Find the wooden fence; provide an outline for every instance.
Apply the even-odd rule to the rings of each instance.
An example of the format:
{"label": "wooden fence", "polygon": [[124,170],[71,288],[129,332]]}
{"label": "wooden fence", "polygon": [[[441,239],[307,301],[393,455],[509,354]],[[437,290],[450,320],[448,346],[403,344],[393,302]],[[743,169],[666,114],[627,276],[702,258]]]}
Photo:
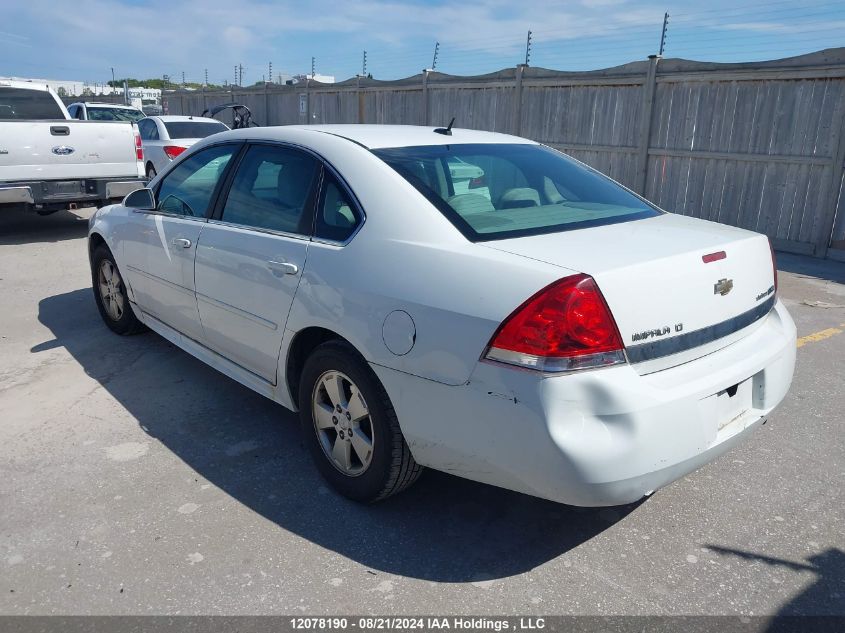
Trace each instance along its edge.
{"label": "wooden fence", "polygon": [[334,84],[307,83],[290,86],[269,85],[255,89],[236,88],[226,92],[178,91],[164,95],[170,114],[200,114],[206,106],[233,101],[247,105],[260,125],[339,123],[381,123],[443,125],[456,116],[456,126],[518,134],[558,148],[620,181],[666,210],[744,227],[769,234],[778,249],[845,260],[845,205],[841,195],[845,157],[845,47],[777,61],[725,64],[654,58],[600,71],[564,72],[521,66],[482,76],[458,77],[429,71],[406,79],[385,82],[361,77]]}

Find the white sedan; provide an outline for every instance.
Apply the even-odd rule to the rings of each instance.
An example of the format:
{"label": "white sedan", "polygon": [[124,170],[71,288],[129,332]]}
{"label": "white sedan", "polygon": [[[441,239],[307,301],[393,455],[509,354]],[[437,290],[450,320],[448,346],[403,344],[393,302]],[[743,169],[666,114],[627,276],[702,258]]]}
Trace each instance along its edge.
{"label": "white sedan", "polygon": [[[521,138],[477,131],[398,126],[337,125],[260,128],[219,133],[194,145],[145,188],[92,216],[89,239],[94,295],[103,320],[115,333],[126,334],[149,328],[230,377],[299,414],[307,442],[322,474],[343,494],[361,501],[380,500],[411,485],[424,466],[567,504],[594,506],[631,503],[723,454],[762,422],[787,394],[794,370],[796,329],[777,294],[776,268],[767,238],[753,232],[663,212],[606,177],[552,149]],[[455,192],[450,164],[470,171],[478,186]]]}
{"label": "white sedan", "polygon": [[148,179],[152,179],[184,151],[200,140],[216,133],[229,130],[228,126],[221,122],[211,118],[175,115],[148,116],[137,122],[141,139],[145,172]]}

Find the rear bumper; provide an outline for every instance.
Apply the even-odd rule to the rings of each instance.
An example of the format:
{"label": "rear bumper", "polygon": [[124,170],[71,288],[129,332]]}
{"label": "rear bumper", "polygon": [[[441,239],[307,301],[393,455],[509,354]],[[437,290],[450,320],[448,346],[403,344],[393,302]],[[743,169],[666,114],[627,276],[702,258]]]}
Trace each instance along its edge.
{"label": "rear bumper", "polygon": [[44,181],[0,183],[0,204],[57,205],[64,205],[72,203],[94,203],[100,201],[125,197],[129,193],[145,186],[147,180],[139,178],[129,178],[115,179],[108,178],[104,179],[75,179],[56,181]]}
{"label": "rear bumper", "polygon": [[642,375],[631,365],[550,377],[488,363],[480,362],[466,386],[448,386],[377,366],[373,367],[390,395],[412,453],[419,463],[464,477],[572,505],[591,506],[617,505],[632,502],[696,469],[732,448],[758,426],[783,399],[792,380],[795,358],[795,326],[783,305],[779,304],[742,339],[718,351],[670,369]]}

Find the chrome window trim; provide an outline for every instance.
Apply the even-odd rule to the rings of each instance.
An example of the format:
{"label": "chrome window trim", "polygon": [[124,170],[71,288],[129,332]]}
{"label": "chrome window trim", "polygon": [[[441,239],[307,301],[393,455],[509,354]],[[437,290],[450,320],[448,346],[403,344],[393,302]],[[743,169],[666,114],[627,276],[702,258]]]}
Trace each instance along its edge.
{"label": "chrome window trim", "polygon": [[235,228],[248,231],[273,235],[278,237],[282,237],[294,239],[301,241],[309,241],[309,236],[297,233],[292,233],[279,230],[240,224],[239,223],[229,222],[211,218],[213,219],[207,219],[207,223],[218,226]]}

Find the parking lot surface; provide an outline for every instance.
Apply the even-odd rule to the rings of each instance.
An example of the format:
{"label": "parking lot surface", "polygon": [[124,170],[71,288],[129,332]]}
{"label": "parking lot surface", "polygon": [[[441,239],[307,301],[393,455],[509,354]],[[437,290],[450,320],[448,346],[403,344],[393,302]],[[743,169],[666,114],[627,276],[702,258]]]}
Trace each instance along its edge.
{"label": "parking lot surface", "polygon": [[572,508],[428,471],[410,491],[377,506],[364,507],[343,499],[325,486],[301,444],[294,415],[220,374],[151,333],[123,338],[112,334],[101,322],[92,297],[85,239],[89,210],[43,217],[5,211],[0,220],[0,614],[845,614],[845,397],[842,368],[845,357],[845,265],[781,254],[780,293],[798,325],[800,346],[792,391],[767,424],[736,450],[638,504],[612,509]]}

